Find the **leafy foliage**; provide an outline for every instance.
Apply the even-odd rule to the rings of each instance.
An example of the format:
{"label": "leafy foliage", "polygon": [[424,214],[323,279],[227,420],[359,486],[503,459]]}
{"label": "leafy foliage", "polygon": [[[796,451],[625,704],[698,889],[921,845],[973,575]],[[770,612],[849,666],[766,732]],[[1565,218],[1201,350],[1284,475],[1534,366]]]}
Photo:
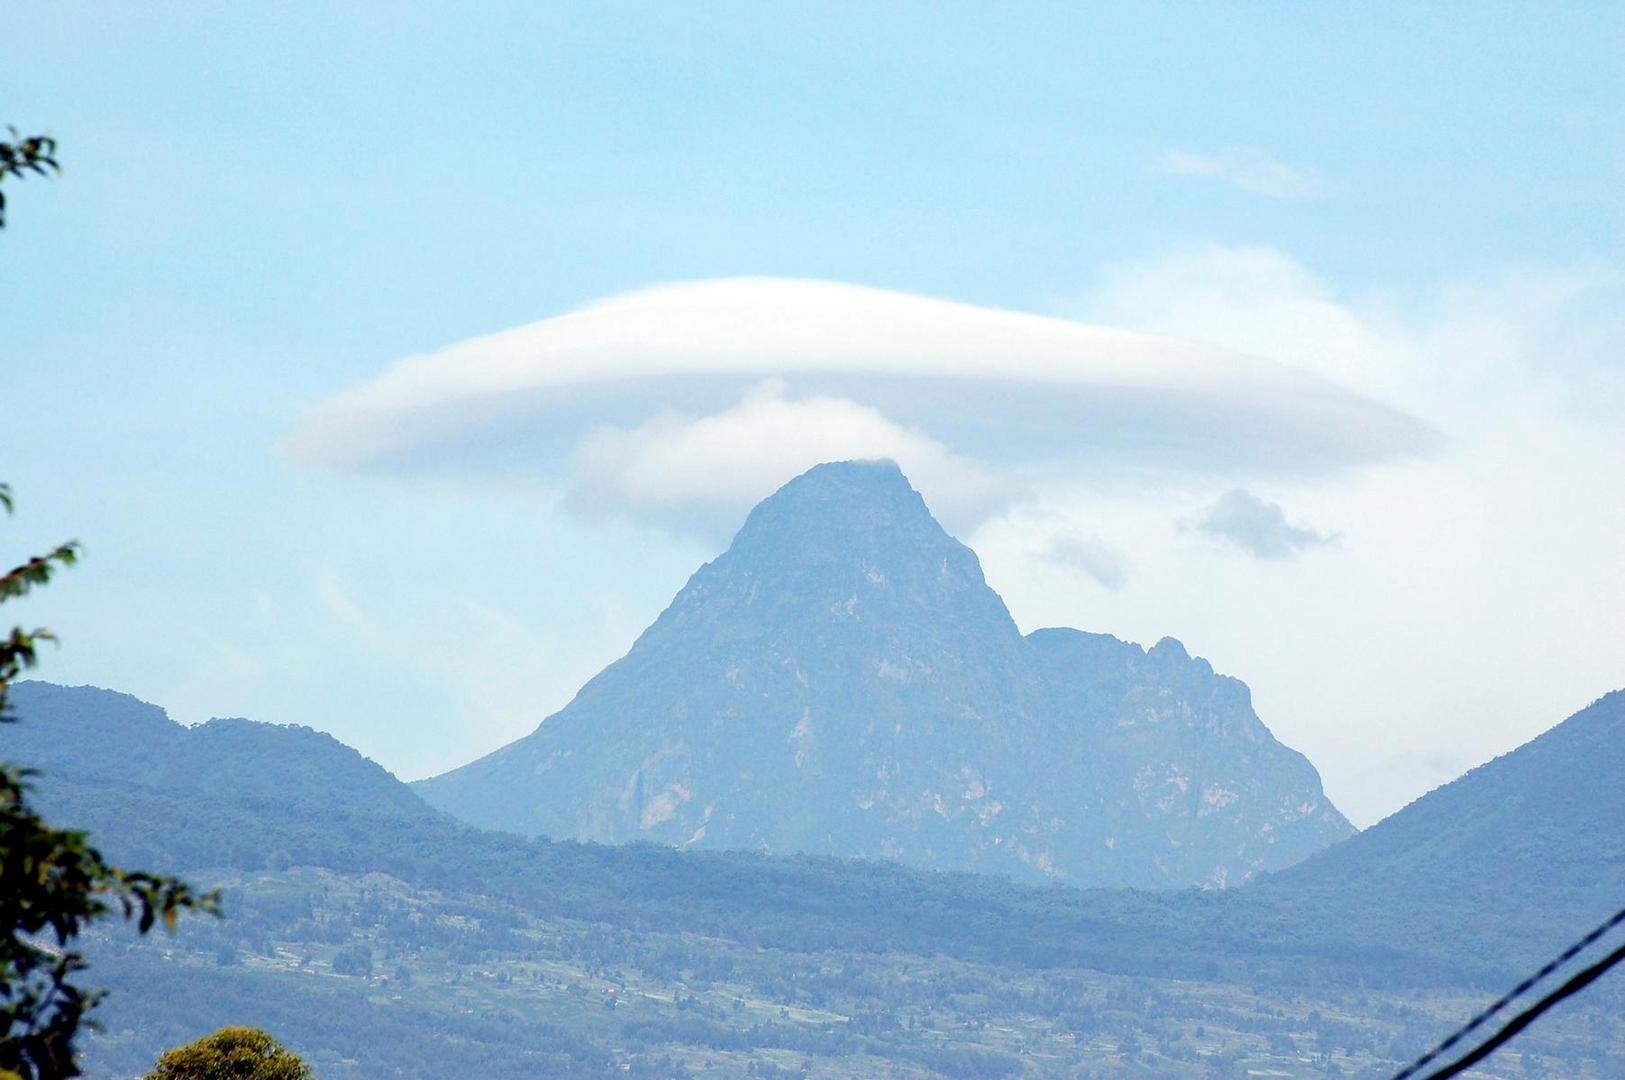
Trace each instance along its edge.
{"label": "leafy foliage", "polygon": [[[216,900],[173,877],[123,869],[106,861],[82,831],[56,828],[46,822],[30,802],[29,769],[0,762],[0,931],[0,1073],[38,1080],[79,1075],[72,1042],[87,1012],[101,995],[76,984],[74,977],[86,967],[81,953],[69,947],[88,925],[117,911],[144,935],[159,922],[172,927],[179,912],[187,908],[216,909]],[[54,639],[49,630],[17,628],[0,641],[0,723],[14,722],[8,711],[12,680],[36,663],[39,643]],[[56,569],[75,563],[79,545],[69,541],[0,575],[0,602],[20,597],[47,583]],[[18,152],[8,143],[0,165],[15,172]],[[0,504],[9,512],[14,504],[9,487],[0,484]]]}
{"label": "leafy foliage", "polygon": [[[30,174],[44,176],[60,172],[60,167],[55,158],[57,145],[55,139],[45,135],[22,136],[16,127],[9,127],[10,141],[0,141],[0,182],[9,177],[25,178]],[[4,193],[0,191],[0,227],[4,227],[6,206]]]}
{"label": "leafy foliage", "polygon": [[304,1061],[284,1048],[267,1033],[251,1027],[225,1027],[189,1045],[166,1051],[143,1080],[308,1080],[314,1075]]}
{"label": "leafy foliage", "polygon": [[85,967],[81,954],[66,947],[88,924],[118,910],[144,934],[160,921],[172,928],[180,910],[212,902],[178,879],[110,866],[89,843],[86,833],[50,827],[28,804],[25,769],[0,767],[0,922],[9,932],[0,943],[0,1021],[6,1033],[0,1040],[0,1066],[26,1077],[46,1078],[77,1075],[71,1043],[85,1013],[101,996],[76,985],[71,978]]}
{"label": "leafy foliage", "polygon": [[[85,967],[82,954],[68,947],[88,925],[117,911],[144,935],[159,921],[171,927],[182,909],[216,910],[216,899],[172,877],[122,869],[105,861],[84,832],[50,826],[29,802],[29,770],[0,761],[0,1074],[40,1080],[79,1075],[72,1042],[87,1012],[101,995],[76,984],[72,978]],[[16,677],[37,663],[40,643],[55,640],[49,629],[16,627],[0,640],[0,724],[10,723],[8,693]],[[0,179],[58,173],[55,139],[42,135],[24,137],[10,127],[10,141],[0,141]],[[72,540],[25,561],[0,577],[0,603],[22,597],[49,582],[55,570],[75,564],[81,549]],[[9,515],[15,507],[11,487],[0,483],[0,507]],[[4,197],[0,194],[0,226],[4,225]]]}
{"label": "leafy foliage", "polygon": [[[80,550],[78,542],[70,541],[59,545],[44,555],[33,557],[0,576],[0,603],[26,595],[34,588],[48,582],[55,568],[71,566],[77,561]],[[21,673],[37,664],[39,644],[56,639],[47,628],[37,628],[29,632],[18,626],[0,641],[0,723],[6,720],[6,697],[10,685]],[[0,505],[9,515],[15,503],[9,485],[0,484]]]}

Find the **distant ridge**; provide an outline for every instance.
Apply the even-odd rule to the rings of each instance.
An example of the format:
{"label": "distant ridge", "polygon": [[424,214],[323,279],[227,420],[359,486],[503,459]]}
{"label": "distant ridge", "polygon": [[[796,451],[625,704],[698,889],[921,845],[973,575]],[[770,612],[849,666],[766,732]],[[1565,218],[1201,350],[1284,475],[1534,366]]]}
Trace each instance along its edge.
{"label": "distant ridge", "polygon": [[[925,873],[871,862],[550,842],[470,829],[431,808],[385,770],[331,737],[304,728],[236,720],[184,729],[153,705],[107,690],[27,682],[13,685],[11,701],[21,722],[0,726],[0,759],[37,768],[36,795],[51,821],[84,829],[117,861],[168,871],[313,865],[344,873],[383,873],[433,887],[486,891],[536,908],[575,915],[588,910],[623,924],[697,931],[722,928],[774,947],[818,949],[832,939],[1042,965],[1067,962],[1130,973],[1276,980],[1315,979],[1392,984],[1463,978],[1496,990],[1616,908],[1625,887],[1625,841],[1611,824],[1625,819],[1625,691],[1611,693],[1531,742],[1444,786],[1370,829],[1289,870],[1232,890],[1165,893],[1032,888],[974,875]],[[192,737],[214,728],[243,738]]]}
{"label": "distant ridge", "polygon": [[[1575,917],[1618,882],[1618,788],[1604,786],[1625,768],[1625,695],[1612,695],[1551,733],[1429,796],[1393,820],[1295,869],[1237,889],[1164,893],[1023,886],[993,877],[929,872],[858,860],[552,842],[470,829],[429,808],[372,761],[309,728],[231,721],[184,730],[155,707],[109,691],[25,683],[13,688],[20,724],[0,726],[0,759],[39,768],[35,789],[54,823],[89,829],[94,842],[120,862],[231,881],[225,923],[184,923],[181,935],[126,952],[121,934],[95,944],[92,972],[112,988],[107,1039],[94,1042],[95,1075],[137,1075],[161,1048],[245,1016],[260,1017],[293,1045],[324,1048],[330,1062],[355,1060],[347,1075],[440,1077],[481,1061],[480,1076],[581,1075],[569,1056],[585,1046],[623,1047],[629,1030],[597,1004],[538,1018],[528,978],[496,981],[491,971],[533,969],[537,955],[579,961],[584,944],[614,972],[662,963],[696,993],[719,978],[729,1006],[711,1014],[713,1026],[670,1028],[670,1038],[707,1054],[726,1044],[781,1047],[756,1010],[735,1011],[736,969],[707,963],[748,955],[780,986],[796,971],[878,987],[875,964],[896,962],[930,990],[932,972],[1027,1013],[1034,984],[1057,988],[1063,1016],[1071,989],[1129,975],[1134,983],[1106,983],[1137,1014],[1157,1009],[1152,979],[1178,979],[1210,1003],[1249,985],[1285,1007],[1336,986],[1357,1014],[1394,1005],[1364,1000],[1365,990],[1415,989],[1419,997],[1499,991],[1596,919]],[[369,985],[332,977],[326,966],[337,948],[358,946],[423,965],[451,981]],[[1474,829],[1505,781],[1518,787],[1507,846],[1485,848]],[[1410,1054],[1430,1035],[1411,1021],[1395,1043],[1393,1023],[1353,1029],[1341,1014],[1335,1029]],[[889,1054],[937,1041],[901,1029],[819,1052]],[[419,890],[429,912],[456,917],[457,930],[389,899]],[[1590,1041],[1605,1054],[1593,1076],[1614,1076],[1620,1042]],[[558,931],[533,938],[510,928],[531,917],[551,921]],[[1492,861],[1508,853],[1531,859],[1497,878]],[[225,944],[248,960],[226,966],[207,952]],[[470,1012],[469,986],[499,1011]],[[1296,1050],[1274,1057],[1288,1071],[1305,1061]],[[985,1075],[974,1057],[949,1076]],[[1587,835],[1542,834],[1581,821]],[[1271,1031],[1282,1014],[1249,1012]],[[247,738],[193,738],[209,729]],[[823,1038],[820,1022],[794,1029]],[[1484,878],[1480,893],[1454,888]]]}
{"label": "distant ridge", "polygon": [[817,465],[755,507],[725,554],[701,568],[626,655],[586,684],[572,702],[526,737],[478,761],[415,786],[426,800],[473,824],[528,834],[612,842],[648,840],[675,846],[892,858],[918,866],[1003,873],[1027,880],[1148,887],[1226,886],[1292,863],[1354,832],[1325,795],[1309,761],[1276,741],[1253,712],[1248,690],[1167,638],[1149,651],[1107,636],[1055,628],[1023,637],[971,551],[944,531],[894,462],[854,461]]}
{"label": "distant ridge", "polygon": [[272,724],[239,718],[217,718],[190,728],[174,722],[162,709],[126,694],[94,687],[68,687],[30,680],[15,685],[11,700],[19,717],[42,712],[52,717],[52,726],[24,723],[8,725],[0,739],[4,752],[48,772],[67,766],[79,783],[103,779],[158,788],[185,786],[205,794],[223,794],[235,799],[288,803],[310,802],[353,809],[377,816],[437,816],[382,767],[330,735],[305,726]]}
{"label": "distant ridge", "polygon": [[1565,935],[1573,937],[1625,902],[1625,689],[1605,695],[1531,741],[1430,792],[1359,835],[1258,884],[1259,895],[1316,910],[1324,904],[1335,905],[1348,932],[1370,940],[1443,949],[1505,937],[1509,927],[1540,928],[1539,932],[1522,931],[1518,954],[1533,963]]}
{"label": "distant ridge", "polygon": [[[65,826],[92,829],[97,844],[124,862],[163,870],[237,865],[244,852],[258,852],[287,820],[320,820],[320,826],[277,841],[290,862],[322,862],[366,834],[451,825],[450,819],[427,805],[384,768],[329,735],[307,727],[218,718],[190,728],[174,722],[161,708],[126,694],[90,686],[69,687],[36,681],[14,683],[8,699],[20,722],[0,726],[0,760],[23,763],[39,772],[35,786],[44,815]],[[176,806],[207,804],[209,821],[185,820]]]}

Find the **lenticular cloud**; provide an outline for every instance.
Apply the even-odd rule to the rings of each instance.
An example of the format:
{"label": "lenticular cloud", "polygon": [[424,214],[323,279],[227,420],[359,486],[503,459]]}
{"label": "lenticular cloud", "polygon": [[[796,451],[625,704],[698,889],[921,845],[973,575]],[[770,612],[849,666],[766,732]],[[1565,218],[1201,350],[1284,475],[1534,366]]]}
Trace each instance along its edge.
{"label": "lenticular cloud", "polygon": [[[564,314],[398,361],[375,378],[316,405],[289,435],[286,447],[299,460],[348,469],[502,471],[594,478],[596,498],[662,507],[715,498],[693,461],[749,463],[751,476],[773,461],[800,470],[805,459],[872,455],[877,448],[963,468],[991,491],[993,470],[1043,460],[1123,461],[1134,465],[1207,471],[1319,472],[1422,454],[1437,440],[1429,426],[1388,406],[1289,366],[1192,343],[1059,319],[828,281],[739,278],[671,284],[615,296]],[[670,483],[662,482],[665,450],[673,452]],[[763,422],[776,408],[789,423]]]}

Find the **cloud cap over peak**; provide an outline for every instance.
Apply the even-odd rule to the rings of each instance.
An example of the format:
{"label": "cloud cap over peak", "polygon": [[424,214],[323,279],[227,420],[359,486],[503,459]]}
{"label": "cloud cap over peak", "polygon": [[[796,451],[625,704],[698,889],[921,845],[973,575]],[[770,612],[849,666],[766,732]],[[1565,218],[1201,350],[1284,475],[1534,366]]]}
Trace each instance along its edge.
{"label": "cloud cap over peak", "polygon": [[[1235,464],[1272,471],[1319,471],[1421,454],[1436,438],[1423,422],[1294,367],[1199,344],[1068,320],[837,282],[779,278],[726,278],[662,285],[604,299],[557,316],[400,360],[372,380],[317,404],[290,433],[285,446],[298,459],[340,468],[516,468],[532,476],[566,464],[591,483],[573,487],[578,505],[654,506],[663,513],[717,500],[718,491],[695,492],[693,468],[674,487],[663,480],[667,461],[707,464],[710,474],[744,462],[755,498],[811,464],[837,457],[892,456],[913,474],[962,461],[993,468],[1038,459],[1117,457],[1137,464],[1203,470]],[[772,461],[773,483],[752,464],[765,457]],[[984,490],[972,500],[993,508],[1001,501]]]}

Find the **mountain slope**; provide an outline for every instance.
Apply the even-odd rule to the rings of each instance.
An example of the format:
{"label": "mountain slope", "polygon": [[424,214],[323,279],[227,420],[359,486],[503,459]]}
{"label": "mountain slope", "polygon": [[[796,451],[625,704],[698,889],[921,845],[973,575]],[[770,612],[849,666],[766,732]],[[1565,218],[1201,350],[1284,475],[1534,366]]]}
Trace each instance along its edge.
{"label": "mountain slope", "polygon": [[1302,757],[1279,745],[1253,714],[1244,688],[1167,641],[1150,652],[1100,636],[1048,630],[1024,639],[969,549],[947,534],[891,462],[843,462],[816,466],[753,510],[728,551],[700,569],[626,656],[589,682],[569,705],[521,741],[415,788],[431,803],[482,827],[608,842],[650,840],[675,846],[886,857],[925,867],[995,871],[1030,880],[1155,887],[1237,883],[1259,870],[1279,868],[1353,832],[1320,791],[1319,777]]}
{"label": "mountain slope", "polygon": [[1625,689],[1609,693],[1528,743],[1431,792],[1357,836],[1257,885],[1260,900],[1315,912],[1335,904],[1348,931],[1367,940],[1442,949],[1464,939],[1513,942],[1515,953],[1532,961],[1625,903]]}
{"label": "mountain slope", "polygon": [[[1029,635],[1027,644],[1050,692],[1050,713],[1073,738],[1071,761],[1082,810],[1067,861],[1094,869],[1094,876],[1112,880],[1108,857],[1118,850],[1155,852],[1151,860],[1163,880],[1224,886],[1248,877],[1254,868],[1290,866],[1354,831],[1322,793],[1319,776],[1306,757],[1276,741],[1252,709],[1250,691],[1240,680],[1216,674],[1206,660],[1191,657],[1177,640],[1165,638],[1147,651],[1111,636],[1048,628]],[[1218,843],[1230,844],[1228,860],[1214,858]]]}
{"label": "mountain slope", "polygon": [[0,726],[0,759],[34,767],[37,798],[53,823],[82,829],[118,864],[183,873],[317,868],[364,878],[378,873],[428,889],[485,896],[541,916],[574,918],[615,928],[697,934],[792,951],[899,951],[1026,967],[1076,965],[1129,974],[1325,982],[1354,977],[1399,982],[1463,977],[1474,965],[1365,943],[1339,934],[1340,919],[1311,920],[1298,932],[1280,924],[1279,909],[1254,903],[1255,889],[1154,893],[1025,886],[992,876],[926,872],[891,863],[739,852],[680,851],[649,844],[603,845],[537,840],[472,829],[431,808],[385,770],[334,739],[299,727],[229,721],[224,731],[250,731],[254,753],[242,753],[240,741],[204,735],[216,722],[188,730],[134,697],[99,689],[30,682],[13,685],[10,699],[21,722]]}
{"label": "mountain slope", "polygon": [[37,800],[48,819],[92,831],[98,844],[119,860],[161,871],[203,866],[259,866],[274,855],[281,861],[344,866],[350,849],[377,845],[371,836],[405,829],[463,831],[381,767],[329,735],[304,727],[267,724],[241,719],[216,719],[189,729],[173,721],[161,708],[111,690],[30,681],[13,684],[8,699],[20,722],[0,727],[0,759],[22,763],[37,771]]}
{"label": "mountain slope", "polygon": [[[537,911],[728,936],[784,948],[912,949],[1025,964],[1079,963],[1108,970],[1188,975],[1214,969],[1237,977],[1324,979],[1340,971],[1360,982],[1427,978],[1430,971],[1491,971],[1490,986],[1541,960],[1620,904],[1625,896],[1625,784],[1625,691],[1612,692],[1534,740],[1422,798],[1384,821],[1287,871],[1224,892],[1138,893],[1026,887],[973,875],[933,874],[877,863],[528,840],[470,829],[425,805],[407,786],[342,743],[304,728],[232,721],[257,731],[260,752],[249,754],[171,722],[159,708],[110,691],[27,682],[11,689],[20,723],[0,726],[0,759],[35,767],[38,800],[55,823],[87,829],[115,861],[152,869],[319,867],[345,873],[384,873],[428,887],[485,892]],[[1107,640],[1093,646],[1131,659],[1141,650]]]}
{"label": "mountain slope", "polygon": [[[1434,835],[1466,835],[1502,795],[1414,806],[1422,827],[1375,834],[1380,856],[1338,866],[1339,848],[1296,872],[1228,891],[1158,893],[1025,887],[990,877],[922,872],[891,864],[527,840],[465,828],[429,808],[374,763],[309,729],[231,722],[218,729],[249,740],[201,737],[125,694],[31,683],[13,689],[22,723],[0,727],[0,758],[39,767],[38,792],[58,822],[87,828],[116,861],[180,871],[227,889],[225,921],[195,920],[137,946],[120,927],[92,942],[91,980],[114,991],[99,1015],[108,1027],[90,1046],[94,1075],[137,1075],[158,1051],[228,1023],[264,1023],[334,1078],[439,1077],[470,1067],[489,1077],[687,1075],[662,1059],[669,1052],[706,1076],[803,1062],[817,1075],[1077,1075],[1086,1042],[1089,1068],[1113,1075],[1131,1067],[1107,1049],[1133,1039],[1149,1047],[1200,1023],[1203,1048],[1245,1054],[1254,1071],[1302,1072],[1299,1051],[1261,1049],[1284,1030],[1335,1048],[1348,1074],[1387,1075],[1480,1000],[1572,936],[1576,927],[1549,913],[1571,912],[1616,865],[1606,844],[1562,843],[1570,873],[1525,876],[1532,902],[1513,911],[1417,907],[1406,856]],[[1569,1077],[1615,1076],[1623,1042],[1608,998],[1595,997],[1559,1042],[1543,1035],[1539,1053]],[[1617,794],[1592,785],[1621,772],[1620,694],[1586,725],[1568,724],[1534,746],[1564,744],[1595,758],[1578,798],[1617,811]],[[1584,819],[1565,810],[1572,769],[1521,768],[1514,782],[1521,807],[1504,824]],[[1133,1067],[1193,1078],[1211,1071],[1176,1047]],[[1101,666],[1152,662],[1136,647],[1093,638]],[[372,977],[340,974],[337,954],[364,949],[374,960]],[[1384,867],[1383,888],[1361,892],[1340,886]]]}

